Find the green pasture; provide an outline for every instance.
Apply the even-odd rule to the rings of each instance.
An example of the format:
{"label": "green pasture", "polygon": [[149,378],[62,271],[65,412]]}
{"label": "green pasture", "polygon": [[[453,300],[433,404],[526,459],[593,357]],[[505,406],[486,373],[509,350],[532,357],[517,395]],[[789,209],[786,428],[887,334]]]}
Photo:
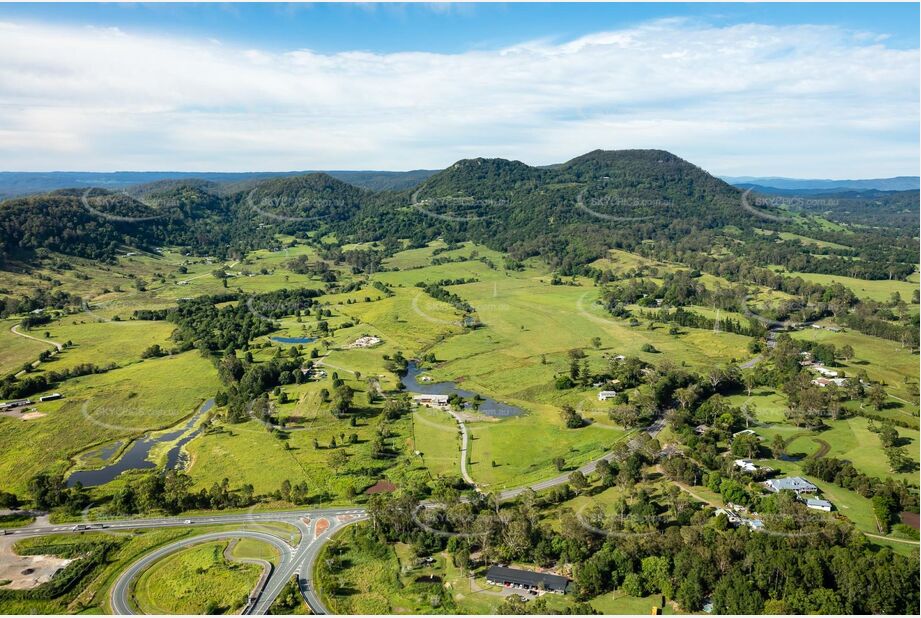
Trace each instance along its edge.
{"label": "green pasture", "polygon": [[423,462],[433,475],[460,476],[460,439],[458,426],[452,417],[445,412],[425,407],[414,408],[412,432],[415,448],[421,455]]}
{"label": "green pasture", "polygon": [[174,553],[155,563],[141,574],[132,586],[133,598],[139,610],[145,614],[232,614],[245,605],[249,594],[257,582],[262,569],[259,565],[229,561],[222,555],[230,541],[220,541],[200,544]]}
{"label": "green pasture", "polygon": [[150,430],[170,427],[194,412],[202,402],[216,392],[218,383],[214,367],[196,352],[192,351],[171,357],[150,359],[108,372],[71,379],[53,388],[64,395],[63,399],[34,405],[35,409],[44,416],[30,420],[0,416],[0,477],[4,478],[8,489],[23,492],[29,478],[40,472],[65,472],[69,467],[71,458],[83,451],[117,440],[136,437]]}
{"label": "green pasture", "polygon": [[791,277],[799,277],[804,280],[826,285],[834,283],[839,283],[851,289],[858,297],[881,301],[888,301],[893,292],[899,292],[903,300],[910,302],[913,291],[919,289],[917,282],[890,280],[867,280],[835,275],[789,271],[782,274]]}

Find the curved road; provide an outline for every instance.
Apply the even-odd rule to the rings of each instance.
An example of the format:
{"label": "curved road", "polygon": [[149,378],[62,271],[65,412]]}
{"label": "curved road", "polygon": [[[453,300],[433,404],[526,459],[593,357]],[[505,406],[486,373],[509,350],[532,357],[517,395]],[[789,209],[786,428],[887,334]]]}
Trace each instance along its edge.
{"label": "curved road", "polygon": [[121,614],[133,614],[129,598],[130,584],[147,566],[173,552],[205,541],[249,537],[269,542],[280,550],[280,561],[261,591],[254,591],[255,598],[248,607],[247,613],[265,615],[287,582],[295,575],[305,600],[314,614],[327,614],[327,610],[314,590],[312,578],[313,567],[322,547],[334,533],[346,526],[367,519],[366,511],[358,508],[327,508],[318,509],[257,513],[252,512],[183,518],[178,517],[142,519],[104,520],[84,524],[56,525],[35,524],[25,527],[7,530],[6,535],[26,537],[53,534],[73,534],[86,531],[108,531],[152,528],[227,525],[257,525],[261,522],[280,522],[294,525],[301,533],[301,540],[293,546],[271,532],[244,529],[220,531],[180,540],[148,553],[122,572],[110,591],[110,600],[113,612]]}
{"label": "curved road", "polygon": [[279,570],[291,561],[293,551],[291,547],[276,536],[260,532],[241,530],[210,533],[175,542],[148,553],[135,562],[120,575],[110,590],[110,602],[113,612],[124,615],[134,614],[133,605],[130,601],[132,597],[130,590],[132,581],[151,565],[163,558],[177,551],[210,541],[229,539],[249,538],[272,544],[279,552],[279,568],[272,572]]}
{"label": "curved road", "polygon": [[[42,343],[53,345],[59,354],[63,349],[63,345],[55,341],[48,339],[40,338],[20,332],[17,325],[12,326],[10,330],[13,334]],[[41,361],[37,360],[31,363],[31,367],[37,367]],[[24,372],[22,370],[14,374],[17,377]]]}
{"label": "curved road", "polygon": [[63,350],[63,345],[59,343],[49,339],[40,338],[29,335],[21,332],[17,330],[18,325],[13,325],[10,330],[13,333],[19,336],[33,340],[41,343],[45,343],[53,345],[59,352]]}

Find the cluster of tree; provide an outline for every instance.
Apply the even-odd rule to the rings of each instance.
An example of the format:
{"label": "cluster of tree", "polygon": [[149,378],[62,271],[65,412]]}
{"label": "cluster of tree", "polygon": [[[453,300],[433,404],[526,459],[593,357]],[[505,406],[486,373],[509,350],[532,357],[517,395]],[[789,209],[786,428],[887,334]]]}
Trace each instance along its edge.
{"label": "cluster of tree", "polygon": [[762,337],[766,330],[762,324],[755,319],[751,319],[748,324],[743,324],[739,321],[728,317],[718,318],[710,318],[694,312],[679,307],[673,311],[662,309],[654,311],[639,311],[639,317],[656,322],[670,323],[685,327],[709,330],[715,330],[755,337]]}
{"label": "cluster of tree", "polygon": [[89,495],[79,483],[69,488],[62,476],[48,473],[41,473],[31,478],[28,484],[28,491],[34,506],[40,510],[49,510],[53,508],[62,507],[68,514],[78,514],[90,503]]}
{"label": "cluster of tree", "polygon": [[[534,494],[525,494],[517,505],[501,506],[484,496],[471,502],[451,501],[450,489],[437,491],[442,507],[421,509],[411,495],[375,496],[370,500],[371,530],[384,542],[409,542],[420,552],[448,551],[456,565],[464,570],[476,566],[471,554],[476,551],[482,564],[512,561],[534,563],[544,567],[572,563],[576,599],[584,601],[617,589],[638,597],[658,592],[676,601],[685,611],[700,611],[707,599],[712,598],[716,613],[909,612],[918,604],[918,565],[916,560],[871,548],[866,539],[846,522],[801,518],[804,507],[789,496],[771,497],[772,504],[759,507],[778,515],[777,520],[795,519],[796,534],[763,534],[726,526],[725,518],[711,518],[707,510],[695,510],[691,501],[675,487],[664,503],[658,503],[641,489],[607,512],[590,510],[579,515],[565,509],[559,513],[560,525],[555,531],[542,523],[536,512],[539,502]],[[465,533],[447,539],[440,531]]]}
{"label": "cluster of tree", "polygon": [[203,488],[196,492],[192,490],[193,481],[187,474],[174,470],[169,470],[164,473],[154,472],[130,478],[113,495],[107,509],[114,514],[124,515],[162,511],[171,514],[197,509],[215,509],[238,508],[250,506],[257,501],[252,485],[246,484],[236,490],[230,490],[228,479],[224,479],[220,484],[216,483],[208,490]]}
{"label": "cluster of tree", "polygon": [[894,522],[898,514],[903,511],[918,512],[919,506],[919,497],[916,490],[913,490],[903,482],[892,479],[881,479],[869,476],[857,470],[850,462],[831,457],[809,459],[802,468],[805,473],[828,482],[832,482],[841,487],[852,490],[865,497],[874,499],[874,508],[879,504],[886,505],[885,513],[877,512],[877,518],[881,526],[888,532],[889,525]]}
{"label": "cluster of tree", "polygon": [[[81,298],[65,291],[58,289],[51,289],[43,287],[39,287],[32,290],[27,294],[20,297],[15,297],[11,295],[5,295],[9,290],[0,290],[0,317],[6,317],[17,314],[29,314],[33,311],[44,309],[71,310],[81,306],[82,302]],[[30,326],[25,323],[26,329]]]}
{"label": "cluster of tree", "polygon": [[[450,304],[458,310],[465,314],[471,314],[475,311],[473,307],[459,296],[449,291],[440,283],[432,283],[420,282],[415,285],[424,290],[428,295],[437,300]],[[459,280],[463,283],[465,280]]]}

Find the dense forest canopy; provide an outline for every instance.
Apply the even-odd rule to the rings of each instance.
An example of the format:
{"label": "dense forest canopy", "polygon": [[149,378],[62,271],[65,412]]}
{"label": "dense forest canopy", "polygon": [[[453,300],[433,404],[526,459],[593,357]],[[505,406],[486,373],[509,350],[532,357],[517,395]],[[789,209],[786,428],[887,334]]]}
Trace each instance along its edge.
{"label": "dense forest canopy", "polygon": [[[186,247],[189,253],[225,257],[256,248],[277,248],[274,233],[332,233],[341,242],[384,241],[397,248],[396,239],[409,239],[414,247],[440,236],[449,242],[472,240],[509,253],[513,260],[539,256],[568,275],[613,247],[635,251],[652,245],[660,257],[721,254],[718,259],[741,259],[761,266],[778,265],[791,271],[836,274],[868,279],[903,279],[915,270],[917,243],[909,223],[917,219],[917,192],[871,192],[843,194],[833,207],[828,200],[779,203],[764,199],[747,208],[743,192],[672,154],[657,150],[598,151],[596,150],[559,165],[540,168],[501,159],[464,159],[406,191],[364,190],[321,173],[226,185],[200,180],[161,181],[132,189],[130,195],[99,190],[67,190],[0,202],[0,260],[31,260],[40,249],[110,261],[120,246],[151,248],[165,245]],[[848,227],[820,225],[807,214],[853,223]],[[779,233],[803,234],[823,242],[820,248]]]}

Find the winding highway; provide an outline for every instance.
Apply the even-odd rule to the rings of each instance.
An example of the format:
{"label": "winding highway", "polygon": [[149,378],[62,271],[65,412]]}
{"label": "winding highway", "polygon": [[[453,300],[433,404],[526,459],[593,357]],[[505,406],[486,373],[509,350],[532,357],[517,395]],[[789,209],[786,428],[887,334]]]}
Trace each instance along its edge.
{"label": "winding highway", "polygon": [[[145,554],[121,573],[111,588],[109,600],[112,612],[123,615],[134,614],[136,606],[132,599],[132,582],[149,566],[172,553],[204,542],[216,540],[249,538],[267,542],[279,550],[279,564],[274,567],[265,585],[257,585],[244,611],[248,614],[265,615],[286,584],[295,576],[302,596],[314,614],[329,613],[317,591],[312,578],[315,563],[323,546],[336,532],[349,525],[369,518],[365,510],[358,508],[328,508],[256,513],[252,512],[183,517],[96,520],[86,523],[63,525],[38,524],[7,530],[6,535],[24,537],[54,534],[71,534],[93,531],[108,531],[197,526],[238,525],[242,528],[206,533],[177,541]],[[569,474],[562,475],[529,485],[502,491],[498,497],[503,501],[513,499],[529,489],[537,491],[567,483]],[[245,527],[270,522],[288,523],[296,527],[300,533],[300,541],[292,543],[282,538],[280,531],[249,529]],[[643,431],[654,437],[663,427],[665,419],[661,416]],[[585,474],[592,472],[600,459],[610,460],[615,454],[607,453],[602,458],[588,463],[579,468]],[[628,444],[635,448],[635,439]]]}
{"label": "winding highway", "polygon": [[[279,563],[273,570],[264,586],[258,586],[244,612],[250,614],[265,615],[286,584],[296,575],[302,596],[314,614],[328,614],[327,609],[317,593],[312,579],[313,567],[323,546],[331,536],[346,526],[367,519],[366,511],[356,508],[330,508],[258,513],[251,512],[183,518],[178,517],[141,519],[105,520],[73,525],[36,525],[8,530],[7,535],[24,537],[54,534],[73,534],[82,532],[126,530],[153,528],[228,525],[238,524],[242,528],[202,534],[168,544],[144,555],[121,573],[111,588],[109,601],[113,613],[126,615],[136,613],[135,604],[132,600],[131,584],[148,566],[172,553],[205,542],[215,540],[249,538],[267,542],[279,550]],[[253,530],[244,527],[271,522],[288,523],[298,528],[301,538],[293,545],[271,530]]]}

